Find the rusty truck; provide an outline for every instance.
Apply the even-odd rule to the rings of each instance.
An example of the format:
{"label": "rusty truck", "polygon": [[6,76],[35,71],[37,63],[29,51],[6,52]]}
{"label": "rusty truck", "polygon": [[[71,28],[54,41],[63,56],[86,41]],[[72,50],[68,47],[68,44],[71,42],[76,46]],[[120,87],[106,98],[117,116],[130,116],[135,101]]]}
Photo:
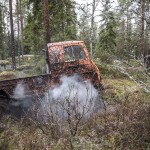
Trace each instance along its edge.
{"label": "rusty truck", "polygon": [[89,56],[88,51],[83,41],[63,41],[65,42],[61,42],[49,43],[47,45],[47,49],[45,50],[46,56],[46,69],[45,74],[34,76],[29,77],[6,80],[0,81],[0,107],[1,109],[9,103],[14,100],[14,101],[17,100],[17,97],[14,97],[14,91],[16,87],[19,83],[22,83],[27,87],[26,90],[25,96],[30,96],[34,97],[38,92],[38,95],[42,95],[45,91],[48,84],[48,87],[53,87],[57,83],[59,83],[59,80],[62,75],[70,76],[76,73],[82,77],[83,81],[90,80],[93,84],[95,87],[99,87],[100,81],[100,74],[99,70]]}

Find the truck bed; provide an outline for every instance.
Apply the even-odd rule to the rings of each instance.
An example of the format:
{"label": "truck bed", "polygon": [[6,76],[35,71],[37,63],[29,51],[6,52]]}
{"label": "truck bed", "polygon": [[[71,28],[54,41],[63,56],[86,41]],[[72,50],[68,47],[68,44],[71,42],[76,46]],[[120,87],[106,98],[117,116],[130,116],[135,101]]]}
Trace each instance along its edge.
{"label": "truck bed", "polygon": [[0,96],[5,94],[6,95],[11,98],[12,97],[14,96],[14,91],[18,84],[21,84],[25,87],[26,93],[24,94],[28,95],[32,95],[36,93],[41,94],[45,91],[46,88],[49,84],[51,79],[51,75],[49,74],[45,74],[43,75],[33,76],[29,77],[19,78],[15,79],[7,80],[0,81]]}

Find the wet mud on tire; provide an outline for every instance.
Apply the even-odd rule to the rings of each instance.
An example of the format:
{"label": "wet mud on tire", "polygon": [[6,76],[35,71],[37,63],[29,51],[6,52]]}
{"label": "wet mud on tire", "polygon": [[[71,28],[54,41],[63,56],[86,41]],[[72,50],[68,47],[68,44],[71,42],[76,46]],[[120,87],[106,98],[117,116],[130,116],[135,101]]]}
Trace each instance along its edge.
{"label": "wet mud on tire", "polygon": [[1,118],[3,114],[7,113],[9,110],[9,101],[10,101],[8,96],[4,95],[0,95],[0,118]]}

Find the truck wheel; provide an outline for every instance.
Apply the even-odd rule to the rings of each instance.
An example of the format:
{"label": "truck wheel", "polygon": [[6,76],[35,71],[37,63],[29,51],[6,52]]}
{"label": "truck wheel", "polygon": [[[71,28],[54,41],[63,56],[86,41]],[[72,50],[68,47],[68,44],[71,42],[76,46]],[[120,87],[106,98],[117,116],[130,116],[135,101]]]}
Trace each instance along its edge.
{"label": "truck wheel", "polygon": [[2,90],[0,90],[0,115],[7,112],[9,103],[9,96]]}

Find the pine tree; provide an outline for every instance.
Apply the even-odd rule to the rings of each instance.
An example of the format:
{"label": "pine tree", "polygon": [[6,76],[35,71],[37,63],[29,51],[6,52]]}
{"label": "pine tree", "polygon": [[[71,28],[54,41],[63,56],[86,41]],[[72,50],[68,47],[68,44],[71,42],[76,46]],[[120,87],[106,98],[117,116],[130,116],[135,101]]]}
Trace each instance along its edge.
{"label": "pine tree", "polygon": [[19,7],[20,11],[20,23],[21,35],[21,39],[20,37],[21,42],[20,45],[21,43],[21,47],[22,61],[22,65],[24,62],[24,34],[23,30],[24,26],[23,19],[23,11],[22,0],[18,1],[20,2],[20,9]]}
{"label": "pine tree", "polygon": [[[52,43],[53,41],[72,40],[76,39],[76,26],[75,22],[76,18],[74,3],[70,0],[64,0],[62,1],[48,1],[49,13],[49,18],[50,24],[49,22],[50,29],[51,39]],[[43,12],[44,12],[43,1],[41,0],[30,0],[28,7],[30,7],[30,12],[28,12],[27,19],[27,24],[24,31],[25,39],[25,43],[26,49],[30,50],[25,52],[28,53],[31,49],[32,51],[37,53],[41,51],[41,50],[45,45],[45,32]]]}
{"label": "pine tree", "polygon": [[44,0],[44,18],[45,32],[45,39],[46,43],[50,43],[51,41],[50,27],[49,20],[49,11],[48,7],[49,9],[48,4],[48,0]]}
{"label": "pine tree", "polygon": [[130,60],[130,56],[132,51],[133,45],[132,41],[133,35],[132,22],[131,24],[132,16],[131,9],[130,9],[132,5],[132,0],[118,0],[119,5],[120,9],[120,10],[117,15],[118,19],[118,21],[117,19],[118,24],[117,43],[116,41],[117,45],[117,55],[119,58],[123,58],[128,59],[128,61]]}
{"label": "pine tree", "polygon": [[16,69],[16,64],[15,55],[15,51],[14,38],[14,25],[13,20],[12,7],[12,0],[9,0],[9,4],[10,18],[10,24],[11,38],[11,50],[12,64],[12,69]]}
{"label": "pine tree", "polygon": [[4,59],[4,47],[3,40],[4,36],[3,29],[3,25],[2,12],[2,5],[0,2],[0,59]]}
{"label": "pine tree", "polygon": [[[90,26],[88,20],[87,14],[83,13],[82,13],[80,17],[79,23],[80,21],[79,28],[79,39],[84,41],[88,50],[90,50],[90,41],[89,43],[90,39]],[[86,9],[85,11],[87,11]]]}
{"label": "pine tree", "polygon": [[19,6],[19,2],[20,1],[16,0],[16,7],[17,21],[17,42],[18,56],[18,64],[20,67],[20,48],[21,50],[20,41],[20,22],[19,24],[20,20],[20,13]]}
{"label": "pine tree", "polygon": [[98,48],[97,54],[100,54],[102,52],[114,53],[114,48],[116,45],[116,31],[115,33],[116,26],[116,22],[115,20],[113,11],[111,11],[111,5],[110,0],[107,0],[103,1],[103,6],[104,8],[102,12],[102,23],[100,27],[99,37]]}

